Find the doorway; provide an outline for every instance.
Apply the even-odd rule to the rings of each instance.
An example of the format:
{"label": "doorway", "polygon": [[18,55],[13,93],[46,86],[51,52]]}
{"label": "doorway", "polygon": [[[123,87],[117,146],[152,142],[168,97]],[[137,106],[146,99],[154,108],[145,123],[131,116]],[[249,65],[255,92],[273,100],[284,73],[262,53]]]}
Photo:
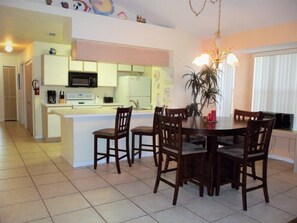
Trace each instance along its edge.
{"label": "doorway", "polygon": [[33,122],[32,97],[32,90],[31,86],[32,80],[32,61],[30,61],[25,64],[25,89],[26,113],[26,127],[29,133],[33,136]]}
{"label": "doorway", "polygon": [[17,119],[17,111],[16,92],[16,68],[11,66],[4,66],[3,68],[4,88],[4,120],[7,121],[16,121]]}

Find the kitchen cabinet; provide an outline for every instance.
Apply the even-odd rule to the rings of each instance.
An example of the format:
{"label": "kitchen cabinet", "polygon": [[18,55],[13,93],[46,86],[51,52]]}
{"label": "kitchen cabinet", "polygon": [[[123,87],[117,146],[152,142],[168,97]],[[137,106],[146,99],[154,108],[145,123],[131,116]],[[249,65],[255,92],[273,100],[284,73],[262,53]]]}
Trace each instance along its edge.
{"label": "kitchen cabinet", "polygon": [[145,67],[143,66],[136,65],[132,65],[132,71],[135,72],[139,72],[144,73],[145,69]]}
{"label": "kitchen cabinet", "polygon": [[117,66],[116,64],[108,63],[98,63],[98,86],[112,87],[116,87],[117,85]]}
{"label": "kitchen cabinet", "polygon": [[285,161],[292,163],[294,162],[297,146],[297,133],[296,131],[292,131],[284,130],[274,129],[272,133],[269,151],[269,157]]}
{"label": "kitchen cabinet", "polygon": [[76,71],[93,72],[97,72],[97,62],[83,61],[75,60],[71,60],[73,59],[69,58],[69,70],[72,71]]}
{"label": "kitchen cabinet", "polygon": [[60,85],[64,86],[68,85],[68,58],[67,56],[57,55],[42,55],[41,68],[42,66],[42,80],[41,78],[42,85]]}
{"label": "kitchen cabinet", "polygon": [[132,66],[131,65],[123,64],[118,64],[117,69],[119,70],[117,71],[127,72],[131,72],[132,70]]}
{"label": "kitchen cabinet", "polygon": [[51,106],[46,105],[42,105],[42,128],[43,138],[44,138],[46,142],[57,142],[61,141],[61,131],[60,116],[56,114],[53,114],[52,111],[53,109],[57,110],[58,109],[72,109],[72,105],[61,105],[63,106],[56,104],[58,105],[49,105]]}

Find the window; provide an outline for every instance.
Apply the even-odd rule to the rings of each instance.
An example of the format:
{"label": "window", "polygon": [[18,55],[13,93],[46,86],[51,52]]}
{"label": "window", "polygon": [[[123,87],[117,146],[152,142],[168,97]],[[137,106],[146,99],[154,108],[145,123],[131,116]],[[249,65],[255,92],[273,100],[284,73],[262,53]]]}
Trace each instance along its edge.
{"label": "window", "polygon": [[222,65],[221,69],[219,70],[223,71],[219,73],[218,83],[221,96],[217,97],[218,102],[216,107],[218,116],[229,117],[232,115],[233,111],[233,101],[234,81],[234,77],[235,69],[230,65],[228,65],[225,61]]}
{"label": "window", "polygon": [[290,54],[277,55],[267,56],[256,56],[254,59],[254,78],[253,89],[252,110],[259,110],[273,112],[291,113],[294,114],[294,124],[293,128],[296,129],[297,127],[297,53],[292,53]]}

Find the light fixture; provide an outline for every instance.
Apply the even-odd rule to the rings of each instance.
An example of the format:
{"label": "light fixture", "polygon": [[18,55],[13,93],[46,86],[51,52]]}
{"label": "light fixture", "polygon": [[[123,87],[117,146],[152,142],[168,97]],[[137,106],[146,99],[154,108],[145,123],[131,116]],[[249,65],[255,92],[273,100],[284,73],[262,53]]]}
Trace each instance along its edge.
{"label": "light fixture", "polygon": [[[202,54],[202,55],[197,57],[193,62],[194,65],[201,66],[207,64],[209,64],[209,60],[211,60],[213,67],[214,65],[217,70],[219,68],[219,64],[224,60],[226,59],[226,62],[231,65],[235,65],[238,63],[238,59],[236,55],[230,51],[230,49],[221,50],[220,48],[221,42],[220,27],[221,13],[221,1],[223,0],[210,0],[210,2],[214,4],[219,1],[218,23],[218,28],[217,32],[215,32],[214,42],[215,48],[214,50],[207,50],[207,52]],[[202,7],[198,12],[193,8],[192,4],[192,0],[189,0],[189,4],[192,11],[196,16],[199,16],[204,9],[206,4],[207,0],[204,0],[203,6]]]}
{"label": "light fixture", "polygon": [[6,52],[10,52],[8,53],[12,52],[13,49],[12,44],[10,41],[7,41],[5,44],[5,48],[4,48]]}

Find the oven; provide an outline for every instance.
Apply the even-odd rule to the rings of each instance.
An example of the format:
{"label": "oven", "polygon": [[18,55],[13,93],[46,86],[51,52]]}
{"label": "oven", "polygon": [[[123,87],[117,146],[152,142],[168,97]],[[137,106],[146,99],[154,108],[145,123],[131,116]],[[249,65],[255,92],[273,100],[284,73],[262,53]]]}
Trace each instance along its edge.
{"label": "oven", "polygon": [[95,96],[91,93],[67,93],[66,96],[66,104],[71,104],[73,108],[74,109],[87,108],[91,109],[96,108],[102,108],[102,105],[95,103]]}

